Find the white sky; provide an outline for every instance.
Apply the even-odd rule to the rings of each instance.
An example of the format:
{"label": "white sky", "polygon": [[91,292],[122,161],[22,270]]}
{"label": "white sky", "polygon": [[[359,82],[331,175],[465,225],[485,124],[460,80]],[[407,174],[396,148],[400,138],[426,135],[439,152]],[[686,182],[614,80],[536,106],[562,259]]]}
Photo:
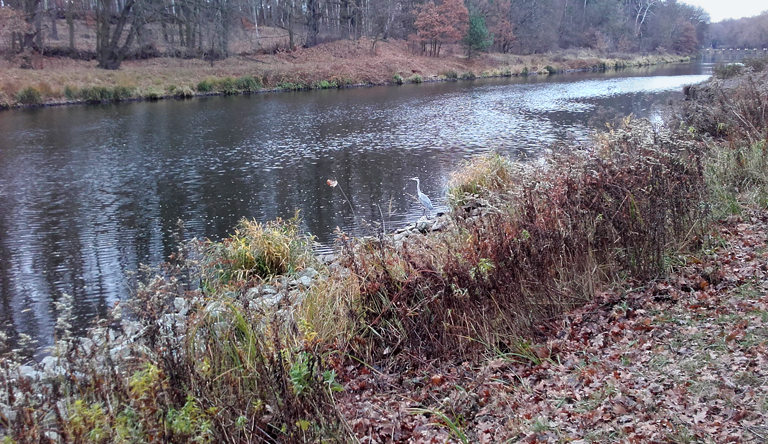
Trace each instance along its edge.
{"label": "white sky", "polygon": [[736,19],[758,15],[762,12],[768,10],[768,1],[764,0],[680,0],[680,2],[695,6],[699,6],[709,13],[711,18],[712,23],[731,18]]}

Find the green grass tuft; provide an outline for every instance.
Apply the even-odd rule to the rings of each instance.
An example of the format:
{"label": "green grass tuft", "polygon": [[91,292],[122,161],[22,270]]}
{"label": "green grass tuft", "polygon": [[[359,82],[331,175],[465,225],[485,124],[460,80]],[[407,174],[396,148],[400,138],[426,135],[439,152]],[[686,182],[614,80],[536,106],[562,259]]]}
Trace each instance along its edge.
{"label": "green grass tuft", "polygon": [[26,105],[36,105],[42,103],[42,95],[38,89],[34,87],[27,87],[19,91],[16,95],[16,102]]}
{"label": "green grass tuft", "polygon": [[215,81],[215,89],[220,92],[224,93],[226,95],[233,95],[238,93],[238,89],[236,85],[236,80],[232,77],[224,77],[226,78],[219,79]]}
{"label": "green grass tuft", "polygon": [[262,88],[262,84],[260,80],[253,76],[244,76],[236,79],[235,84],[235,88],[241,91],[246,92],[256,92]]}
{"label": "green grass tuft", "polygon": [[128,99],[135,97],[135,88],[126,86],[122,86],[118,85],[113,88],[112,95],[112,99],[116,101],[120,101]]}
{"label": "green grass tuft", "polygon": [[208,92],[212,92],[214,88],[214,84],[212,80],[210,79],[206,79],[204,80],[203,80],[198,83],[196,88],[198,92],[202,92],[204,93]]}
{"label": "green grass tuft", "polygon": [[97,86],[92,87],[86,87],[81,89],[79,93],[81,99],[87,102],[92,103],[96,103],[105,102],[113,100],[113,90],[107,87]]}
{"label": "green grass tuft", "polygon": [[212,289],[225,290],[252,280],[267,280],[277,275],[292,273],[305,267],[312,261],[311,239],[301,234],[298,216],[288,220],[279,219],[262,224],[254,221],[242,220],[231,237],[219,243],[211,243],[206,246],[204,253],[205,260],[202,265],[205,287]]}
{"label": "green grass tuft", "polygon": [[417,83],[415,84],[423,83],[423,79],[421,75],[417,74],[414,74],[410,77],[409,77],[407,81],[410,83]]}

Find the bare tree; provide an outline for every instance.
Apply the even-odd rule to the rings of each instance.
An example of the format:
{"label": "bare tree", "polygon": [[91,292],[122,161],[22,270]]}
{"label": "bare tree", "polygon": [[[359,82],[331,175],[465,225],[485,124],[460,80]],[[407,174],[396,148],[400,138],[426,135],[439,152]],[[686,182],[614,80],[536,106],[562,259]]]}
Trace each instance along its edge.
{"label": "bare tree", "polygon": [[[98,67],[112,70],[119,69],[124,58],[130,48],[141,25],[137,15],[132,13],[137,0],[125,0],[120,9],[116,10],[120,3],[107,0],[97,0],[96,4],[97,22],[97,46],[96,50],[98,63]],[[115,14],[117,18],[114,25],[110,21]]]}

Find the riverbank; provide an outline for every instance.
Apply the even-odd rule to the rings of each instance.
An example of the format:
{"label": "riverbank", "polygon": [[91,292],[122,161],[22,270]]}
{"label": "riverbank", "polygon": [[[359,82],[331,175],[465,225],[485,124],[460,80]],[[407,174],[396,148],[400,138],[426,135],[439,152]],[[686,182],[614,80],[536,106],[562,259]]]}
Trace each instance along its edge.
{"label": "riverbank", "polygon": [[[229,240],[195,244],[158,270],[148,270],[129,307],[117,308],[84,339],[71,336],[71,305],[64,300],[58,310],[58,348],[42,365],[18,366],[22,350],[5,350],[0,379],[12,390],[0,396],[0,424],[18,442],[191,442],[608,442],[740,442],[763,439],[768,415],[768,304],[764,286],[768,263],[768,157],[766,153],[768,72],[687,89],[687,98],[663,127],[631,118],[597,137],[589,149],[558,152],[544,165],[519,164],[499,156],[477,158],[451,176],[451,212],[440,226],[356,240],[339,232],[338,260],[323,265],[312,255],[310,240],[301,236],[297,219],[263,224],[244,221]],[[328,179],[328,187],[343,195],[338,183]]]}
{"label": "riverbank", "polygon": [[501,76],[542,75],[574,71],[613,69],[690,61],[689,57],[666,55],[643,55],[621,54],[608,56],[584,51],[540,55],[484,54],[468,62],[459,51],[436,58],[412,54],[405,41],[377,42],[373,51],[371,41],[362,39],[358,41],[345,40],[322,44],[312,48],[300,48],[295,51],[272,54],[234,56],[224,60],[212,62],[195,59],[160,58],[124,61],[119,71],[109,71],[96,68],[96,62],[50,57],[35,59],[30,64],[37,69],[21,69],[22,61],[19,57],[0,60],[0,109],[27,106],[56,105],[133,100],[154,100],[212,95],[246,94],[255,92],[336,88]]}

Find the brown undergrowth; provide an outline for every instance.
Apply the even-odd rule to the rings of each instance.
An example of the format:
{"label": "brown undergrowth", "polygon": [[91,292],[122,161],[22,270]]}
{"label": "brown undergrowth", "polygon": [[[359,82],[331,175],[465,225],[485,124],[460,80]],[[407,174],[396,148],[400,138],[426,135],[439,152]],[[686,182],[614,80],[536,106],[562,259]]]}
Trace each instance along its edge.
{"label": "brown undergrowth", "polygon": [[627,120],[624,125],[597,139],[594,151],[556,155],[544,169],[510,163],[496,157],[475,161],[485,165],[481,183],[460,177],[455,178],[453,191],[455,228],[400,245],[382,240],[364,243],[344,251],[343,262],[360,276],[361,334],[369,340],[360,354],[375,363],[388,355],[430,359],[437,358],[471,359],[490,350],[505,352],[514,351],[520,335],[531,335],[536,325],[591,299],[598,287],[629,276],[648,280],[664,273],[670,253],[695,246],[705,218],[703,170],[699,162],[702,146],[665,130],[656,130],[646,121]]}
{"label": "brown undergrowth", "polygon": [[222,243],[206,242],[190,245],[191,257],[180,251],[171,262],[156,270],[146,269],[128,306],[117,306],[84,337],[73,337],[66,320],[68,307],[60,313],[59,338],[51,356],[33,370],[10,356],[4,356],[0,376],[4,388],[0,393],[0,427],[10,443],[189,443],[241,443],[344,442],[349,435],[335,409],[333,393],[341,389],[334,371],[326,366],[324,355],[311,339],[297,335],[297,326],[290,312],[283,317],[258,299],[258,282],[267,282],[284,307],[296,296],[275,274],[293,273],[315,263],[308,255],[311,241],[298,233],[297,219],[266,224],[244,221],[232,238]]}
{"label": "brown undergrowth", "polygon": [[731,214],[739,214],[743,206],[750,207],[756,205],[763,207],[768,203],[768,151],[766,144],[768,131],[768,67],[763,59],[749,65],[741,75],[724,80],[716,79],[702,85],[696,85],[686,88],[686,100],[681,104],[678,115],[674,117],[675,124],[713,145],[705,159],[709,187],[714,196],[712,202],[716,217],[725,217]]}
{"label": "brown undergrowth", "polygon": [[492,355],[479,365],[432,360],[423,365],[396,372],[354,369],[339,404],[361,443],[609,443],[727,443],[764,442],[768,435],[768,304],[766,295],[768,215],[765,211],[745,211],[746,220],[736,215],[712,227],[719,245],[688,258],[688,263],[676,266],[669,275],[651,283],[633,280],[607,291],[600,291],[592,301],[543,326],[539,337],[516,352]]}
{"label": "brown undergrowth", "polygon": [[[722,116],[730,132],[717,132],[717,125],[682,119],[667,127],[629,118],[581,150],[560,150],[542,165],[518,163],[490,155],[460,169],[452,180],[452,210],[442,231],[398,242],[386,235],[362,240],[339,235],[339,259],[331,265],[316,264],[307,254],[309,241],[298,233],[296,220],[261,225],[245,221],[231,240],[200,245],[203,256],[183,255],[143,278],[129,310],[118,306],[85,337],[72,337],[66,302],[59,310],[58,345],[45,364],[23,365],[22,353],[12,350],[0,362],[0,425],[7,441],[22,443],[191,442],[608,442],[740,442],[765,438],[768,391],[766,384],[766,240],[765,120],[746,120],[765,108],[764,77],[753,76],[730,86],[741,90],[693,98],[683,106],[700,107],[721,96]],[[712,207],[724,219],[712,230]]]}

